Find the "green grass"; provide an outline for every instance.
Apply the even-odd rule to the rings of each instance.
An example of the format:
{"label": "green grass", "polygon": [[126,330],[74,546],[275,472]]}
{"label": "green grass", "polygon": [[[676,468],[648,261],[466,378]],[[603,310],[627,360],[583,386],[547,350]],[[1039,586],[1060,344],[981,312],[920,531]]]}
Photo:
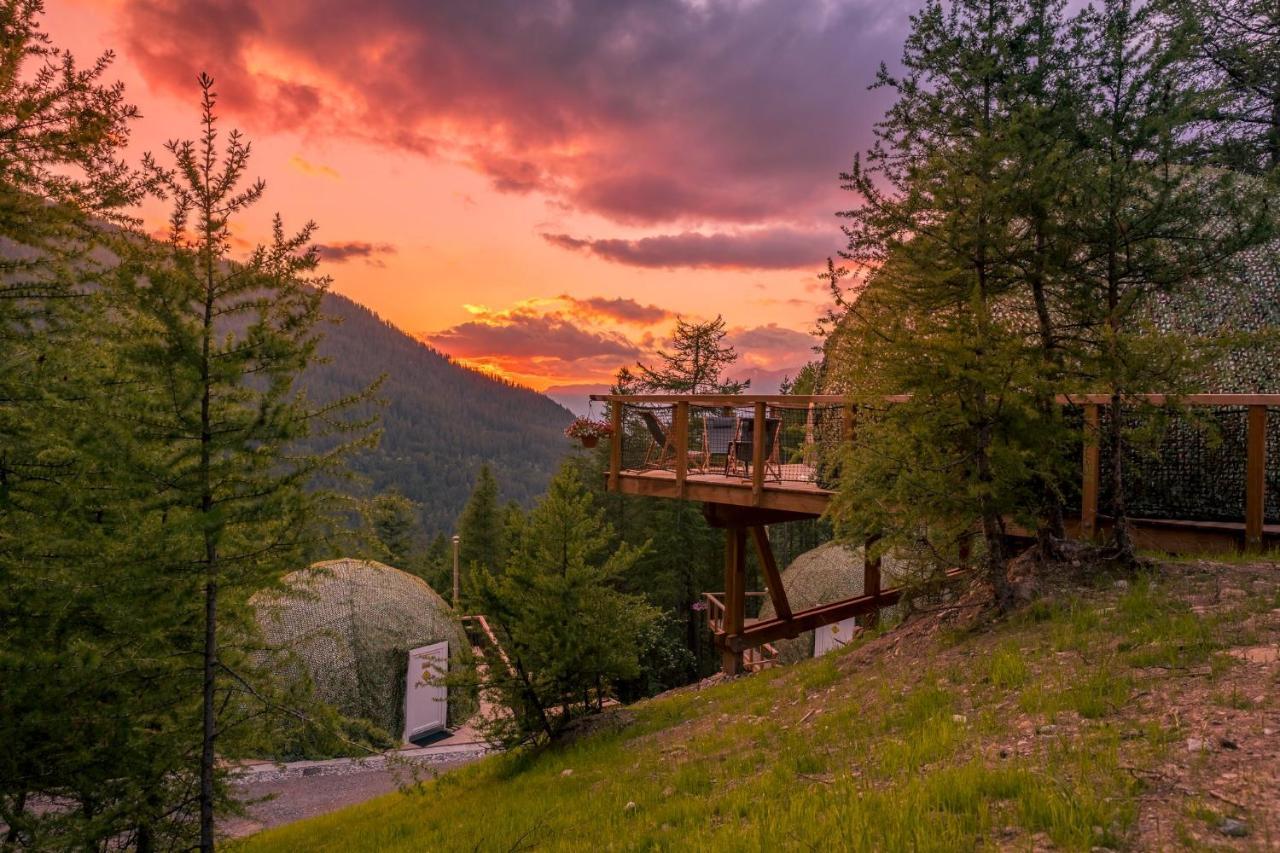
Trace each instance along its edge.
{"label": "green grass", "polygon": [[1032,836],[1042,833],[1061,849],[1123,848],[1130,840],[1142,784],[1124,766],[1157,762],[1177,736],[1164,727],[1123,717],[1132,697],[1164,667],[1225,666],[1220,651],[1240,636],[1229,614],[1199,615],[1155,578],[1140,578],[1124,590],[1037,603],[989,631],[942,638],[918,654],[855,663],[856,649],[701,691],[678,694],[635,706],[636,724],[556,750],[494,757],[412,790],[256,836],[238,846],[247,851],[599,849],[651,850],[726,849],[950,850],[1032,845]]}

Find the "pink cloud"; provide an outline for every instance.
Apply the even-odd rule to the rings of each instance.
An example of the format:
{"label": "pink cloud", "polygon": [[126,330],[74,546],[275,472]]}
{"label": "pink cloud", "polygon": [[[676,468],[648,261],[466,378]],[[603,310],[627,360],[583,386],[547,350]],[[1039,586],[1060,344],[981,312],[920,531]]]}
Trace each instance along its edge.
{"label": "pink cloud", "polygon": [[191,97],[195,75],[205,69],[217,79],[227,107],[259,127],[345,135],[423,154],[446,153],[488,176],[502,192],[542,192],[573,207],[625,223],[751,223],[812,220],[842,206],[835,176],[869,140],[869,117],[882,113],[886,94],[865,89],[881,59],[893,59],[908,13],[893,0],[758,0],[742,3],[675,0],[430,2],[395,0],[355,4],[341,0],[125,0],[121,15],[127,51],[154,86]]}
{"label": "pink cloud", "polygon": [[728,233],[705,234],[690,232],[633,239],[582,239],[563,234],[543,234],[544,239],[554,245],[571,250],[584,251],[607,260],[631,266],[658,268],[779,269],[814,267],[838,247],[837,234],[832,230],[807,231],[785,227],[776,227]]}

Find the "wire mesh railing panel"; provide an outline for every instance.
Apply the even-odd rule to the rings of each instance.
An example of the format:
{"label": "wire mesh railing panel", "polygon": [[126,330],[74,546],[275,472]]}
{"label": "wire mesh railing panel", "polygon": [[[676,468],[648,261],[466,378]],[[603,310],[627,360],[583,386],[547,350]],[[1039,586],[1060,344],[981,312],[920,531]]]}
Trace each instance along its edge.
{"label": "wire mesh railing panel", "polygon": [[[1128,410],[1122,414],[1125,442],[1122,461],[1127,514],[1132,517],[1180,520],[1242,522],[1245,512],[1245,492],[1247,432],[1247,408],[1239,406],[1213,406],[1184,410]],[[1103,513],[1114,514],[1116,502],[1111,477],[1111,454],[1106,438],[1112,422],[1110,409],[1100,410],[1100,507]]]}
{"label": "wire mesh railing panel", "polygon": [[[753,466],[762,461],[764,482],[820,484],[820,474],[834,454],[841,435],[841,406],[831,404],[799,402],[793,405],[770,404],[764,407],[762,452],[757,457],[756,405],[688,405],[686,451],[689,477],[713,476],[748,481],[753,478]],[[676,471],[679,445],[675,404],[623,404],[622,431],[622,469],[632,471],[657,470]]]}

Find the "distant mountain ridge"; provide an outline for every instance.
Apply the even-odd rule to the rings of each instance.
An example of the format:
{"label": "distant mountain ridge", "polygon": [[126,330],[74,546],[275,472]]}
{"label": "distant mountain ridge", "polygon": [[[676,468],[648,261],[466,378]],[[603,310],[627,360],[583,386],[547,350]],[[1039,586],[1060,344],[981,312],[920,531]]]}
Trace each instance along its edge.
{"label": "distant mountain ridge", "polygon": [[302,386],[313,399],[328,400],[360,392],[385,373],[379,395],[387,404],[379,409],[383,433],[379,447],[353,457],[350,467],[370,479],[369,489],[373,494],[394,486],[421,506],[421,520],[428,534],[450,531],[468,496],[481,463],[490,462],[504,497],[526,504],[542,492],[569,445],[563,433],[573,414],[544,395],[460,365],[349,298],[330,292],[324,297],[323,312],[338,323],[324,325],[319,354],[325,363],[315,365],[303,376]]}

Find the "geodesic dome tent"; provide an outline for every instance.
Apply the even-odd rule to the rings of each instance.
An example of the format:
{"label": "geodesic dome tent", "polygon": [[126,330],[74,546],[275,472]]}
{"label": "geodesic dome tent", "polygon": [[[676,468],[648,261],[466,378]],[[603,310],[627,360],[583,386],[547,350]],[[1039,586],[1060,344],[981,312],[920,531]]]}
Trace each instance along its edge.
{"label": "geodesic dome tent", "polygon": [[[409,650],[441,641],[449,642],[450,670],[470,664],[470,644],[449,605],[420,578],[375,561],[337,558],[285,576],[285,590],[254,600],[259,624],[269,645],[291,653],[275,663],[284,678],[310,677],[317,697],[347,716],[367,719],[397,738],[403,728],[405,685]],[[450,726],[462,722],[475,711],[474,699],[453,688],[449,689],[448,716]]]}
{"label": "geodesic dome tent", "polygon": [[[863,594],[864,574],[864,550],[860,547],[849,547],[833,541],[799,555],[781,574],[782,584],[793,612],[816,607]],[[814,651],[814,631],[808,631],[795,638],[775,642],[782,663],[792,663],[811,657]],[[887,587],[895,584],[895,578],[906,576],[908,566],[901,560],[887,553],[881,560],[882,583]],[[759,619],[773,618],[775,614],[772,601],[766,598],[759,613]],[[886,608],[881,618],[890,618],[893,608]]]}

